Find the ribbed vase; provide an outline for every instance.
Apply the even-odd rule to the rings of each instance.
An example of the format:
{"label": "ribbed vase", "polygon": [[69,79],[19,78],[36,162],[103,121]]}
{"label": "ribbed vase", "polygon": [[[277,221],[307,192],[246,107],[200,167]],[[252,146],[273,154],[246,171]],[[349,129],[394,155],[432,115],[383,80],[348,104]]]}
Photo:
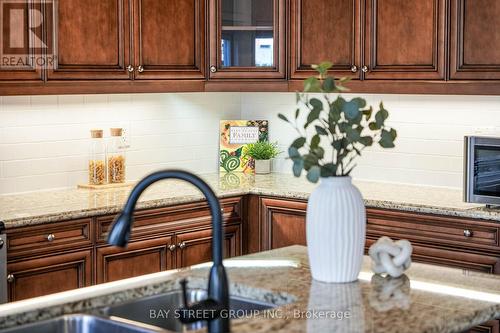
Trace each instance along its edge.
{"label": "ribbed vase", "polygon": [[364,203],[361,193],[352,183],[351,177],[330,177],[321,179],[320,185],[314,190],[309,199],[307,210],[307,242],[310,265],[313,279],[324,282],[337,283],[353,282],[357,280],[362,264],[366,232],[366,215]]}

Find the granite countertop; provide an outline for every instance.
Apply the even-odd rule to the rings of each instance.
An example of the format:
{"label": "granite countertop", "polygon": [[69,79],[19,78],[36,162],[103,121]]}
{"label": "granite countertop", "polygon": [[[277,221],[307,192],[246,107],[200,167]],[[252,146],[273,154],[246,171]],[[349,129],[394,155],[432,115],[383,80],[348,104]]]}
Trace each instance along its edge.
{"label": "granite countertop", "polygon": [[[131,186],[119,188],[98,190],[77,189],[57,190],[0,196],[0,219],[8,228],[117,213],[122,207],[131,190]],[[432,187],[406,185],[376,182],[354,181],[362,193],[367,207],[373,207],[483,219],[500,221],[500,210],[485,209],[484,206],[462,202],[462,194],[460,190]],[[201,175],[214,190],[220,198],[249,194],[254,194],[307,200],[315,185],[302,178],[296,178],[289,174],[250,175],[230,173],[232,174],[207,174]],[[174,180],[167,180],[152,186],[141,196],[137,208],[142,209],[160,207],[203,200],[201,193],[188,183]]]}
{"label": "granite countertop", "polygon": [[[295,246],[231,259],[225,261],[230,283],[230,294],[275,304],[277,308],[256,316],[232,321],[232,332],[367,332],[376,333],[461,332],[500,316],[500,276],[468,272],[457,269],[414,263],[403,277],[396,279],[371,274],[370,259],[366,256],[357,282],[345,284],[326,284],[311,280],[306,247]],[[209,263],[185,269],[163,272],[8,304],[0,305],[0,329],[72,313],[88,313],[96,315],[103,315],[102,307],[121,303],[137,298],[180,289],[179,280],[188,276],[190,288],[206,287]]]}

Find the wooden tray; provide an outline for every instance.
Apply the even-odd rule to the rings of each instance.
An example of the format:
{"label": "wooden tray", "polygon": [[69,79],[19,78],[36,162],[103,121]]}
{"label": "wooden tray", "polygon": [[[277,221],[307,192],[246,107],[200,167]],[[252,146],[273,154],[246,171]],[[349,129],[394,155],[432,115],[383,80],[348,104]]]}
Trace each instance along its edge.
{"label": "wooden tray", "polygon": [[78,183],[77,188],[82,189],[90,189],[94,190],[105,189],[110,189],[117,188],[128,187],[133,185],[135,184],[131,182],[128,182],[124,183],[117,183],[109,184],[97,185],[83,184],[79,184]]}

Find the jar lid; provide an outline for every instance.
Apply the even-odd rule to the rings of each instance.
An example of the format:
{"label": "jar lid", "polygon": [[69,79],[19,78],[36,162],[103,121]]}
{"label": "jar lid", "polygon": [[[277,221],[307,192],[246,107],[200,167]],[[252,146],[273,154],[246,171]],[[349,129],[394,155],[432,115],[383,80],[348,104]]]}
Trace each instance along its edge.
{"label": "jar lid", "polygon": [[118,136],[122,136],[123,130],[122,128],[110,128],[111,137],[112,136],[116,137]]}
{"label": "jar lid", "polygon": [[98,129],[95,129],[91,130],[91,138],[103,138],[103,130]]}

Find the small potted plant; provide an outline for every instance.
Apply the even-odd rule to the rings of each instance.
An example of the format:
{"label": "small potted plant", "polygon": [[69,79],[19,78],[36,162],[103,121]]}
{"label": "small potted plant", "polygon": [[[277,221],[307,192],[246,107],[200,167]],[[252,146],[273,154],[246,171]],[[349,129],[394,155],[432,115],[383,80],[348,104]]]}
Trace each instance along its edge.
{"label": "small potted plant", "polygon": [[[352,183],[350,175],[355,165],[356,158],[360,156],[365,148],[377,144],[382,148],[392,148],[397,135],[396,130],[387,126],[386,121],[389,115],[383,104],[379,104],[378,110],[374,110],[363,98],[345,99],[341,96],[332,94],[346,91],[342,84],[348,79],[335,79],[327,74],[333,64],[327,62],[312,66],[318,72],[318,76],[310,77],[304,81],[304,93],[297,93],[297,109],[291,118],[279,113],[279,118],[291,124],[300,136],[291,143],[288,153],[293,163],[293,174],[298,177],[305,171],[307,180],[316,184],[321,178],[321,182],[308,199],[306,231],[309,259],[313,278],[320,281],[341,283],[355,281],[360,271],[364,252],[366,225],[366,215],[364,203],[361,193]],[[303,111],[308,112],[302,124],[301,115]],[[306,93],[321,93],[312,95]]]}
{"label": "small potted plant", "polygon": [[280,154],[277,142],[259,141],[258,142],[247,145],[244,153],[255,160],[255,174],[269,174],[271,171],[271,160]]}

